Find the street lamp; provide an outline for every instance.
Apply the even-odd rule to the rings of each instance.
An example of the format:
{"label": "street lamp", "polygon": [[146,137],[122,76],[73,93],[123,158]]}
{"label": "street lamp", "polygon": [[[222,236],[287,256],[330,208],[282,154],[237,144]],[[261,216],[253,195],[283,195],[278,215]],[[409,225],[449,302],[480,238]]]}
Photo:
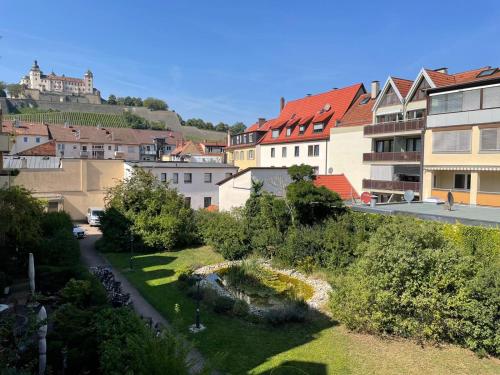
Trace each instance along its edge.
{"label": "street lamp", "polygon": [[130,270],[133,270],[133,245],[134,237],[133,239],[133,234],[130,230],[130,240],[129,238],[130,244],[130,251],[129,266]]}

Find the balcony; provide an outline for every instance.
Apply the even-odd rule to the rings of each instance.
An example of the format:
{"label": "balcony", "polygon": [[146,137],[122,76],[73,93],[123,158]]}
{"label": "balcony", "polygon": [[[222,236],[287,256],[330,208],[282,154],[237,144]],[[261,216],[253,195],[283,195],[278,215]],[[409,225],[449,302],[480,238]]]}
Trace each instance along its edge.
{"label": "balcony", "polygon": [[80,151],[80,158],[88,158],[89,156],[89,152],[87,151]]}
{"label": "balcony", "polygon": [[417,151],[413,151],[409,152],[379,152],[363,153],[363,161],[366,162],[420,162],[421,158],[421,152]]}
{"label": "balcony", "polygon": [[420,182],[398,181],[373,180],[369,179],[363,179],[362,185],[363,189],[370,190],[378,190],[397,191],[401,191],[412,190],[418,194],[420,190]]}
{"label": "balcony", "polygon": [[426,120],[423,118],[416,119],[403,121],[388,122],[370,125],[364,127],[363,131],[365,136],[374,136],[378,135],[398,133],[413,132],[418,132],[424,129]]}

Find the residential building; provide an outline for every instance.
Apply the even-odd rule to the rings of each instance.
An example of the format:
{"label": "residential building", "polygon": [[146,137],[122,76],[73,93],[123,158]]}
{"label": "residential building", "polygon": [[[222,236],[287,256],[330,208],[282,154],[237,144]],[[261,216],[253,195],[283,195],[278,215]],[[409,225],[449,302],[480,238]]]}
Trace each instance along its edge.
{"label": "residential building", "polygon": [[45,92],[63,94],[72,94],[76,95],[95,94],[93,73],[89,70],[84,74],[83,78],[66,77],[64,74],[60,76],[55,74],[54,72],[48,75],[43,74],[36,60],[35,61],[28,74],[20,80],[20,84],[24,85],[28,89],[37,90],[41,92]]}
{"label": "residential building", "polygon": [[446,201],[448,192],[452,191],[455,202],[474,205],[500,206],[500,69],[488,67],[477,71],[468,72],[470,76],[449,82],[445,85],[428,89],[429,101],[430,105],[424,143],[424,173],[423,194],[424,198],[436,197]]}
{"label": "residential building", "polygon": [[260,167],[287,167],[297,164],[309,164],[315,169],[317,174],[328,174],[327,165],[328,145],[330,137],[330,130],[344,115],[353,102],[361,95],[366,92],[362,83],[340,89],[336,89],[316,95],[309,95],[303,98],[288,102],[282,108],[278,117],[269,121],[269,128],[260,143]]}
{"label": "residential building", "polygon": [[10,134],[11,138],[10,143],[11,145],[10,150],[10,154],[14,155],[36,146],[40,145],[49,141],[49,133],[46,125],[41,123],[35,123],[16,121],[2,121],[2,132]]}
{"label": "residential building", "polygon": [[288,172],[288,168],[280,168],[250,167],[241,170],[237,173],[222,180],[217,183],[218,187],[219,201],[219,210],[224,211],[231,211],[232,209],[244,206],[251,193],[252,181],[259,181],[263,182],[263,190],[273,194],[282,198],[286,193],[286,188],[291,182]]}
{"label": "residential building", "polygon": [[181,135],[171,131],[148,130],[134,129],[132,131],[139,146],[139,160],[144,161],[157,161],[169,155],[175,147],[176,143]]}
{"label": "residential building", "polygon": [[477,75],[483,68],[449,75],[447,67],[433,70],[422,68],[414,81],[390,76],[387,80],[373,107],[373,124],[364,127],[364,136],[371,140],[371,150],[363,155],[363,162],[370,166],[370,177],[363,180],[363,189],[377,195],[380,202],[395,201],[401,201],[406,190],[413,190],[418,200],[422,190],[422,166],[423,132],[425,127],[427,112],[427,90],[448,85],[452,83],[468,81]]}
{"label": "residential building", "polygon": [[328,157],[327,162],[328,170],[328,174],[340,174],[345,176],[352,185],[355,192],[359,192],[363,191],[363,180],[370,176],[370,165],[363,163],[363,154],[371,151],[371,140],[364,136],[363,130],[365,125],[371,124],[373,116],[372,109],[379,92],[379,85],[378,81],[373,81],[372,86],[371,93],[362,94],[354,102],[340,121],[330,131],[330,139],[328,147]]}
{"label": "residential building", "polygon": [[226,145],[224,142],[207,141],[199,142],[188,141],[186,142],[182,140],[178,142],[177,146],[170,154],[167,160],[174,161],[199,162],[208,163],[224,163],[224,152]]}
{"label": "residential building", "polygon": [[215,205],[219,206],[219,191],[217,183],[237,172],[237,167],[230,165],[221,163],[187,162],[147,162],[125,162],[125,177],[129,177],[134,168],[141,168],[150,172],[157,177],[159,181],[169,185],[169,187],[174,188],[184,196],[187,204],[194,209],[205,208]]}
{"label": "residential building", "polygon": [[343,174],[333,174],[331,175],[317,175],[314,181],[313,180],[314,185],[318,187],[323,186],[328,189],[338,194],[342,200],[348,202],[353,203],[360,198],[357,192],[351,184],[347,177]]}
{"label": "residential building", "polygon": [[248,168],[256,167],[260,165],[260,143],[269,129],[270,122],[263,118],[259,118],[257,122],[246,129],[242,133],[234,135],[228,135],[228,143],[226,150],[227,162],[236,166],[241,170]]}
{"label": "residential building", "polygon": [[[20,157],[19,159],[13,159],[11,167],[22,167],[21,173],[14,177],[10,177],[13,185],[22,186],[31,191],[35,197],[39,198],[46,202],[48,211],[65,210],[73,220],[84,220],[88,207],[104,207],[104,200],[107,188],[114,186],[124,175],[123,160],[102,160],[64,159],[43,157]],[[21,161],[25,158],[26,162]]]}

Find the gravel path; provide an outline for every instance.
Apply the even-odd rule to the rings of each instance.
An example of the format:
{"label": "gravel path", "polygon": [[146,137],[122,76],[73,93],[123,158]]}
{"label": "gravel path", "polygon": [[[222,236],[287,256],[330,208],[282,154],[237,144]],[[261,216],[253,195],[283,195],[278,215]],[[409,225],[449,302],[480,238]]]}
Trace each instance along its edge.
{"label": "gravel path", "polygon": [[[100,254],[95,250],[95,241],[100,238],[101,234],[100,229],[86,225],[81,225],[85,230],[87,234],[86,238],[80,240],[81,259],[88,267],[103,266],[109,267],[112,271],[116,280],[121,282],[121,287],[125,293],[129,293],[136,313],[144,317],[148,317],[152,319],[153,325],[159,323],[168,328],[169,324],[165,318],[151,305],[147,302],[133,285]],[[193,363],[192,370],[193,375],[199,373],[203,367],[205,362],[200,352],[193,348],[188,355],[188,360]]]}

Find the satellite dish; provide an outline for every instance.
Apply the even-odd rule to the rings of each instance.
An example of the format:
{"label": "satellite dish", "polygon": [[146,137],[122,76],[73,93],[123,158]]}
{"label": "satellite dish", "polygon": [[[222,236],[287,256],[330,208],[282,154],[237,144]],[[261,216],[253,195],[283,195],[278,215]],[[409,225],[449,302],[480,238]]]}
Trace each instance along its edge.
{"label": "satellite dish", "polygon": [[404,198],[407,203],[411,203],[413,200],[415,196],[415,194],[413,190],[406,190],[404,193]]}
{"label": "satellite dish", "polygon": [[453,195],[451,191],[449,191],[447,195],[448,210],[449,209],[451,211],[454,204],[454,199]]}
{"label": "satellite dish", "polygon": [[329,111],[331,109],[331,105],[328,103],[326,103],[323,108],[324,111]]}
{"label": "satellite dish", "polygon": [[328,173],[331,174],[333,173],[333,169],[331,166],[328,170]]}
{"label": "satellite dish", "polygon": [[365,192],[361,194],[361,198],[360,196],[362,202],[366,204],[370,204],[371,200],[371,194],[369,192]]}

